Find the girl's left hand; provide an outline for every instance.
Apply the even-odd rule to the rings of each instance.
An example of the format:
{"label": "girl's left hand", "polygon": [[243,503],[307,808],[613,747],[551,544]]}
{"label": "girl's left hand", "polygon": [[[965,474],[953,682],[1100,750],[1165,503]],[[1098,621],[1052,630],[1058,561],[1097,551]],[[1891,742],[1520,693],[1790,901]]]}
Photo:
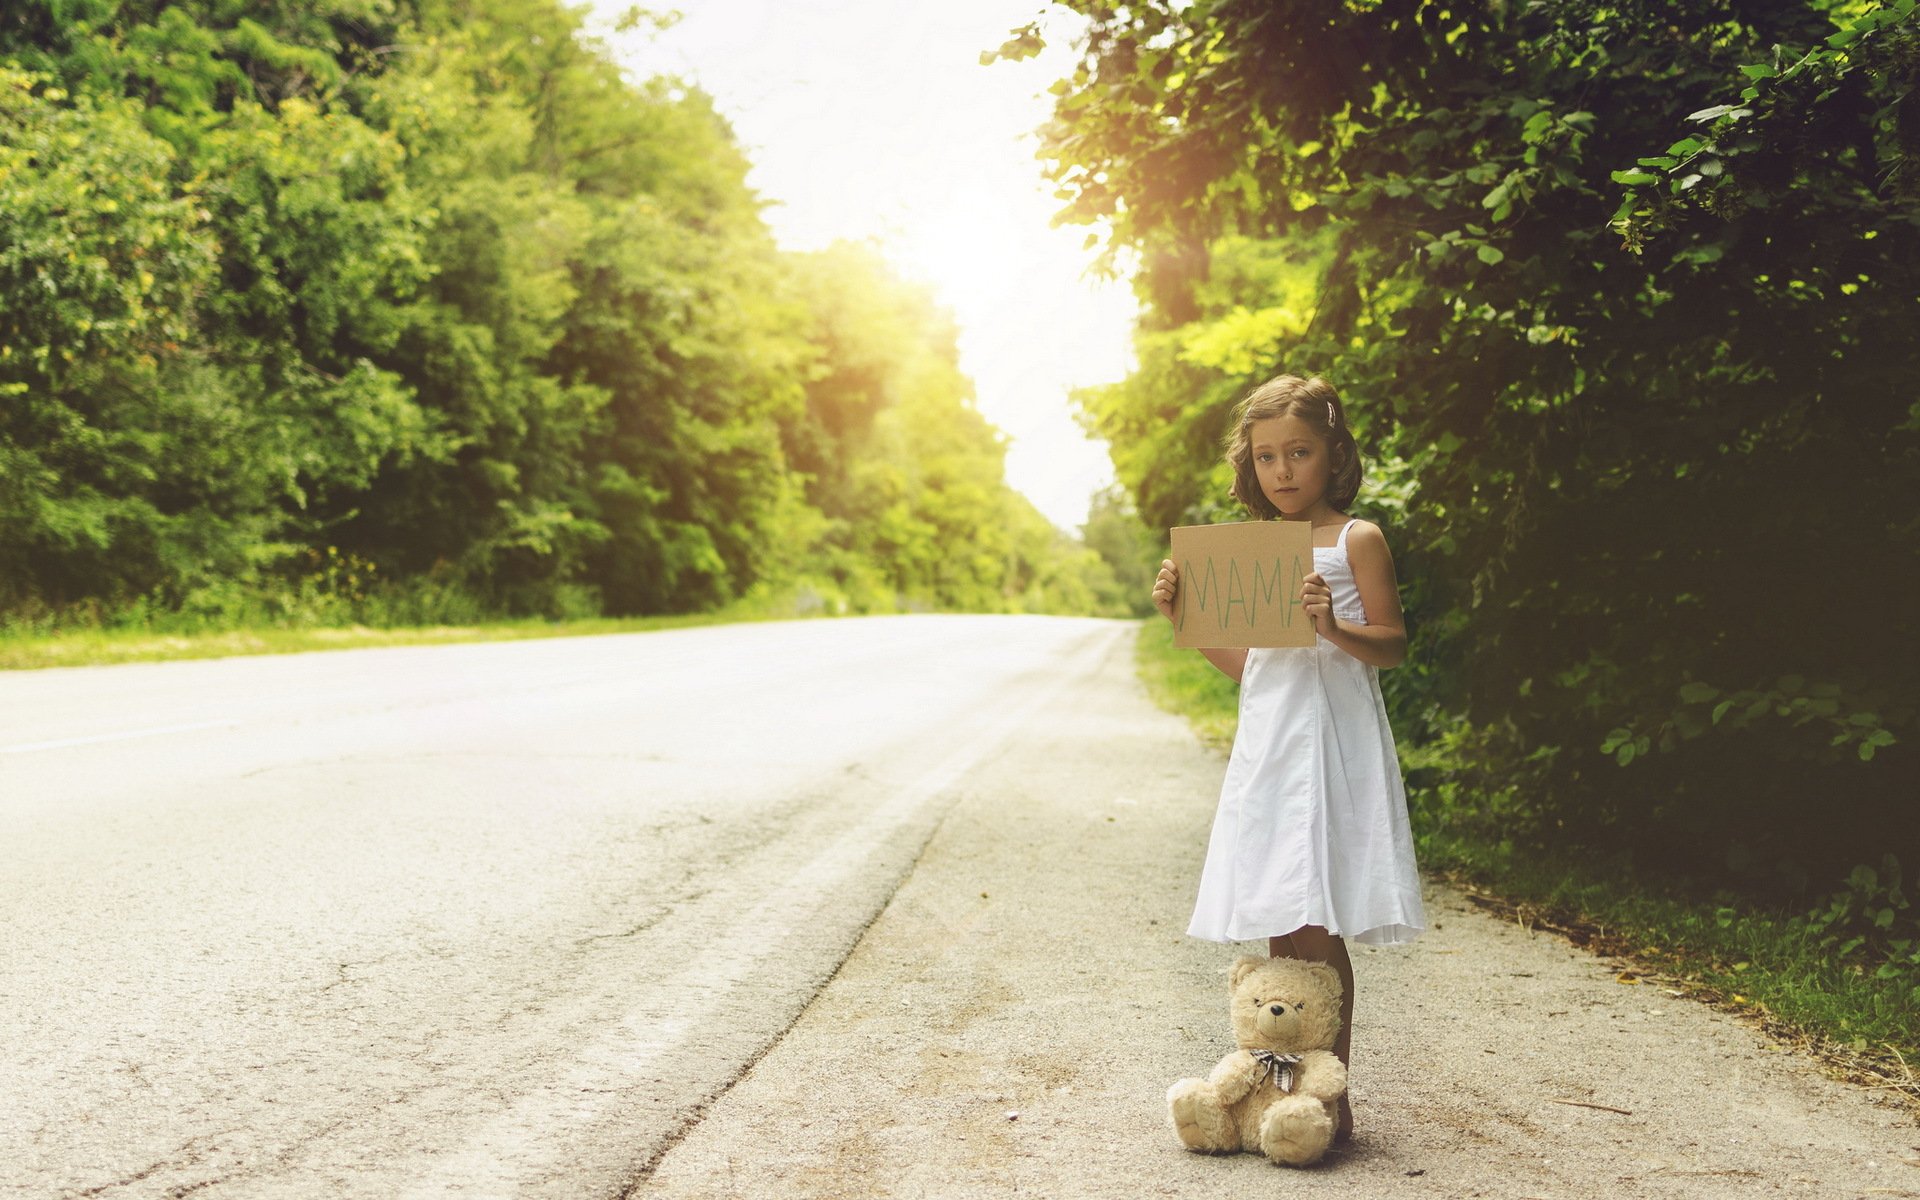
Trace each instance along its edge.
{"label": "girl's left hand", "polygon": [[1312,619],[1316,633],[1322,636],[1330,635],[1335,630],[1336,620],[1332,612],[1331,590],[1324,578],[1318,571],[1304,577],[1302,589],[1303,607]]}

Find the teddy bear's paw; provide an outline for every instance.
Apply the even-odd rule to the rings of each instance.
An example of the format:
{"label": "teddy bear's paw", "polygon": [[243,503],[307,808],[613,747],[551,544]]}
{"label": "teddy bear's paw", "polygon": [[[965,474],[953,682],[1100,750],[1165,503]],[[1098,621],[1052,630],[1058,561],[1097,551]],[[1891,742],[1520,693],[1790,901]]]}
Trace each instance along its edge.
{"label": "teddy bear's paw", "polygon": [[1260,1132],[1261,1150],[1276,1164],[1299,1166],[1310,1165],[1323,1157],[1333,1139],[1334,1122],[1323,1103],[1307,1097],[1290,1096],[1271,1105],[1262,1120]]}
{"label": "teddy bear's paw", "polygon": [[1208,1083],[1197,1079],[1186,1079],[1174,1084],[1168,1092],[1170,1117],[1177,1137],[1188,1149],[1215,1153],[1238,1149],[1237,1131],[1217,1102]]}

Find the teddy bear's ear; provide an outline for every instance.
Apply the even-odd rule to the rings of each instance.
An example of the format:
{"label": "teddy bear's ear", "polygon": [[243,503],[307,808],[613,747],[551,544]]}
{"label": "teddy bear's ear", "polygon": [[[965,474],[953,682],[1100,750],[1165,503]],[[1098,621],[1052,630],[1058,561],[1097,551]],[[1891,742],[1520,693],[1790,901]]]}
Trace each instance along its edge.
{"label": "teddy bear's ear", "polygon": [[1336,969],[1324,962],[1308,962],[1307,966],[1310,974],[1331,996],[1337,999],[1342,995],[1343,990],[1340,978]]}
{"label": "teddy bear's ear", "polygon": [[1245,977],[1251,972],[1270,960],[1254,956],[1244,955],[1236,959],[1231,969],[1229,985],[1231,990],[1237,988]]}

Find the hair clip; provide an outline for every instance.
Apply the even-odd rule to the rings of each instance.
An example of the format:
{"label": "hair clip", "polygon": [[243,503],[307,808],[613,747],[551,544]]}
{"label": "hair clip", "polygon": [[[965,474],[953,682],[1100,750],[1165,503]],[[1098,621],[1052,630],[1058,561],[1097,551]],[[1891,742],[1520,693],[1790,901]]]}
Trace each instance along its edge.
{"label": "hair clip", "polygon": [[1333,405],[1331,401],[1327,402],[1329,422],[1330,427],[1337,428],[1337,422]]}

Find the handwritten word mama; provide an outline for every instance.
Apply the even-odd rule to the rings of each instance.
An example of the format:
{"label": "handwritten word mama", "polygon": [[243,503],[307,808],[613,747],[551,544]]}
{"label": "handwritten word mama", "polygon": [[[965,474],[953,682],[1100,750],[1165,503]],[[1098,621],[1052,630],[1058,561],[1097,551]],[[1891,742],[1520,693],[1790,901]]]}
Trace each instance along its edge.
{"label": "handwritten word mama", "polygon": [[1317,644],[1312,622],[1305,612],[1301,596],[1304,579],[1316,569],[1309,525],[1303,521],[1259,521],[1171,528],[1170,554],[1180,573],[1174,613],[1174,644],[1183,647],[1303,647]]}
{"label": "handwritten word mama", "polygon": [[1179,564],[1180,587],[1185,596],[1177,629],[1185,633],[1190,622],[1223,631],[1259,629],[1263,611],[1283,629],[1292,629],[1297,611],[1302,610],[1301,587],[1309,570],[1298,557],[1286,556],[1267,561],[1230,558],[1222,562],[1211,556],[1199,559],[1186,559]]}

